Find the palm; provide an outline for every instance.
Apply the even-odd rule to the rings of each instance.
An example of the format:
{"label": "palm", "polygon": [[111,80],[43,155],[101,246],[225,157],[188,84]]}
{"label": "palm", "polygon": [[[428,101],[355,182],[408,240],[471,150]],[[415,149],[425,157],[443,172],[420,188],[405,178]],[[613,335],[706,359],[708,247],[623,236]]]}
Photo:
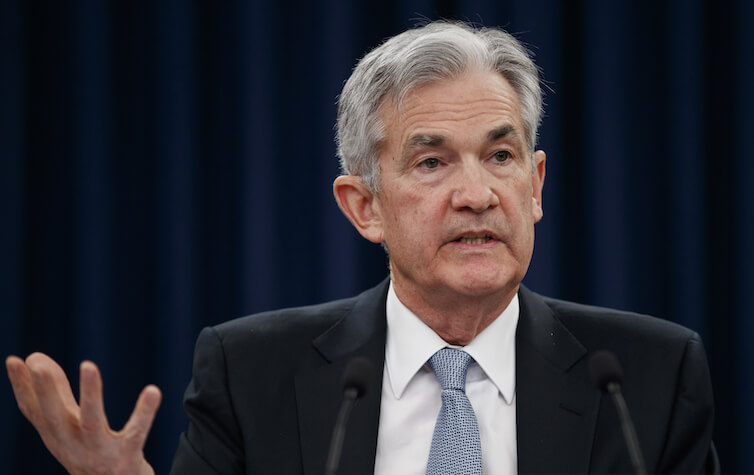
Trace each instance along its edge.
{"label": "palm", "polygon": [[148,386],[141,392],[132,415],[122,430],[114,431],[110,428],[104,410],[102,396],[102,381],[97,367],[91,362],[82,362],[80,384],[80,404],[76,402],[68,380],[60,366],[43,353],[33,353],[25,361],[11,355],[5,362],[19,408],[36,429],[47,447],[56,459],[72,474],[113,474],[154,473],[143,455],[143,446],[160,403],[161,395],[156,386]]}

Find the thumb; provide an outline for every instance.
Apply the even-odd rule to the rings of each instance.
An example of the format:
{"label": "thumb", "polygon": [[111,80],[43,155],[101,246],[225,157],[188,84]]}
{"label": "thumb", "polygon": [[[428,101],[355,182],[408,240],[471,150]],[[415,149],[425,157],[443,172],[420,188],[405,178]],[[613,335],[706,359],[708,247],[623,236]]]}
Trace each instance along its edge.
{"label": "thumb", "polygon": [[124,441],[129,450],[138,451],[142,450],[147,437],[161,402],[162,396],[161,391],[155,385],[149,385],[143,389],[138,399],[134,410],[125,426],[122,432],[124,436]]}

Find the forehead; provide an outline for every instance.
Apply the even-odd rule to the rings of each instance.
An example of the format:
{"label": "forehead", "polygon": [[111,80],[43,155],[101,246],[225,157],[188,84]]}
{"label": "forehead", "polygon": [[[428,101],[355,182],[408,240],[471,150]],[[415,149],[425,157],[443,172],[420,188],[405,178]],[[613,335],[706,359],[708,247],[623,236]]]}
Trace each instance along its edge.
{"label": "forehead", "polygon": [[520,105],[517,94],[504,77],[494,72],[475,72],[465,73],[457,77],[419,86],[407,93],[401,102],[386,101],[380,109],[380,115],[386,130],[385,143],[393,147],[402,147],[422,134],[446,136],[449,140],[460,134],[464,139],[481,138],[488,138],[491,131],[506,127],[512,128],[514,135],[524,139]]}

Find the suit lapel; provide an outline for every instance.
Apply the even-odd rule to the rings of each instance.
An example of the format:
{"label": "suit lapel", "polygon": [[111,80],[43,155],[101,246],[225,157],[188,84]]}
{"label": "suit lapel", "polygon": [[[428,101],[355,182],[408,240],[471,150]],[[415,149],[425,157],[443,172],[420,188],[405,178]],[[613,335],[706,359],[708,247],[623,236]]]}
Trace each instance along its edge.
{"label": "suit lapel", "polygon": [[518,462],[519,473],[588,473],[592,444],[600,395],[593,387],[588,376],[586,361],[586,350],[581,344],[556,317],[541,297],[521,286],[520,295],[521,309],[516,338],[516,391]]}
{"label": "suit lapel", "polygon": [[356,356],[366,357],[375,365],[370,387],[366,395],[355,403],[347,428],[339,473],[372,473],[374,468],[380,407],[386,333],[385,304],[388,280],[360,295],[354,306],[340,321],[314,340],[313,345],[319,356],[316,363],[299,371],[295,381],[304,474],[323,474],[333,428],[342,399],[341,377],[346,364]]}
{"label": "suit lapel", "polygon": [[[589,469],[590,456],[600,396],[590,382],[586,366],[586,349],[559,321],[541,297],[521,286],[520,295],[521,311],[516,337],[516,390],[518,465],[519,473],[586,473]],[[388,283],[386,282],[360,295],[352,309],[338,322],[312,342],[317,354],[316,362],[300,370],[295,381],[304,474],[323,474],[333,426],[342,398],[341,379],[346,363],[356,356],[364,356],[373,362],[375,369],[370,390],[354,407],[348,426],[339,473],[373,473],[378,430],[386,332],[385,301]]]}

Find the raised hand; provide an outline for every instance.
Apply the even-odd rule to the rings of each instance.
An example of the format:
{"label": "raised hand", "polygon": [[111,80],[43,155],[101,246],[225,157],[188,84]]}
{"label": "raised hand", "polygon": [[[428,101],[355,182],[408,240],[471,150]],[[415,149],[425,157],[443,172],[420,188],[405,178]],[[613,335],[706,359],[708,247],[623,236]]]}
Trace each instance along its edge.
{"label": "raised hand", "polygon": [[161,391],[151,384],[142,390],[132,414],[122,430],[117,432],[110,429],[104,410],[102,394],[102,381],[98,368],[94,363],[86,361],[80,365],[80,406],[74,399],[69,382],[61,367],[49,357],[41,353],[33,353],[25,361],[15,356],[6,358],[6,367],[19,408],[24,415],[34,426],[52,455],[72,474],[154,474],[153,469],[144,458],[143,447],[161,400]]}

